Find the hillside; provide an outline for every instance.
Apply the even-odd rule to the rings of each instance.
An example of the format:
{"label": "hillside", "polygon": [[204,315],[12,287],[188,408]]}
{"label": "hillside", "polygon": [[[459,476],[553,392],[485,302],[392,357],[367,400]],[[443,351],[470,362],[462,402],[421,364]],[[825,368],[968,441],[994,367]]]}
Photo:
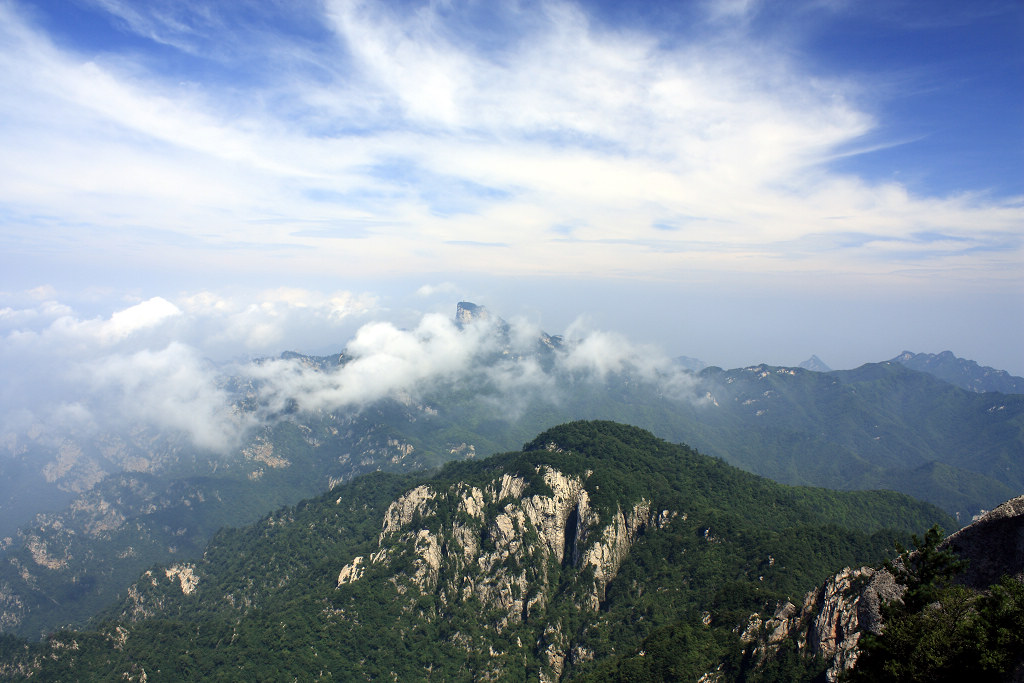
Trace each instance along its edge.
{"label": "hillside", "polygon": [[[776,680],[806,678],[816,670],[828,681],[845,680],[875,683],[907,681],[1020,681],[1024,675],[1024,495],[1006,502],[945,539],[937,527],[914,539],[915,548],[903,550],[896,559],[881,566],[843,569],[806,595],[802,603],[779,603],[763,614],[752,614],[744,631],[746,653],[753,675]],[[652,659],[625,658],[635,671],[652,672],[651,660],[672,659],[678,655],[646,645]],[[603,678],[608,680],[615,669],[606,665]]]}
{"label": "hillside", "polygon": [[250,527],[219,532],[198,560],[148,570],[125,594],[123,602],[87,630],[62,632],[37,645],[5,639],[2,670],[13,678],[32,675],[42,679],[171,677],[178,680],[333,678],[475,680],[480,678],[566,680],[581,676],[614,654],[631,651],[662,625],[683,624],[692,637],[692,657],[677,674],[694,679],[718,663],[739,673],[737,626],[751,613],[788,596],[798,596],[842,566],[880,561],[895,538],[951,519],[935,508],[889,492],[842,492],[779,485],[632,427],[606,422],[577,422],[543,432],[518,452],[452,464],[431,475],[370,475],[339,486],[328,494],[276,512]]}
{"label": "hillside", "polygon": [[463,301],[455,321],[434,321],[437,328],[405,342],[425,346],[442,342],[467,351],[442,374],[397,391],[379,391],[361,403],[338,408],[310,401],[321,393],[368,392],[381,376],[363,370],[374,346],[321,357],[292,353],[260,360],[218,380],[232,398],[231,419],[252,425],[237,448],[219,454],[195,448],[184,435],[139,424],[122,433],[65,432],[50,424],[8,437],[0,466],[0,500],[0,631],[36,638],[61,625],[81,625],[149,566],[187,561],[199,554],[219,527],[246,525],[282,505],[291,505],[368,471],[410,472],[514,449],[542,430],[568,420],[605,419],[638,425],[672,442],[683,442],[746,470],[783,482],[844,490],[887,488],[931,502],[954,514],[959,524],[1024,490],[1024,396],[971,392],[890,361],[832,374],[763,365],[727,370],[712,367],[693,374],[677,364],[662,368],[615,356],[613,347],[591,347],[541,333],[521,334],[502,321]]}

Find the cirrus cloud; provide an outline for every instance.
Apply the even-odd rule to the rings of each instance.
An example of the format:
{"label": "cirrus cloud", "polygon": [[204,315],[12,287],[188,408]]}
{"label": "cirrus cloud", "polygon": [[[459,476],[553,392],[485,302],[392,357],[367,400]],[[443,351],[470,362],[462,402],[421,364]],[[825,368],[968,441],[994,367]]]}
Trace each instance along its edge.
{"label": "cirrus cloud", "polygon": [[[260,2],[248,10],[186,3],[139,5],[103,0],[100,19],[210,66],[204,76],[162,66],[157,56],[111,48],[86,54],[58,41],[15,4],[0,6],[0,63],[3,67],[0,196],[9,223],[5,247],[31,254],[74,246],[100,263],[137,262],[163,269],[209,267],[288,278],[333,273],[340,263],[352,276],[463,271],[677,278],[695,265],[721,273],[841,273],[857,278],[915,272],[926,282],[939,268],[950,268],[956,278],[979,279],[994,267],[1010,278],[1009,266],[1021,258],[1021,200],[974,193],[921,195],[896,182],[870,180],[832,170],[830,165],[881,125],[870,88],[850,76],[811,71],[784,37],[756,40],[736,18],[757,16],[757,3],[709,3],[692,17],[697,29],[668,40],[653,31],[609,26],[587,5],[556,1],[497,6],[487,12],[468,4],[403,6],[341,0],[300,4],[287,16]],[[934,231],[954,238],[941,252],[922,246],[917,236]],[[840,237],[850,233],[885,236],[848,247]],[[117,239],[82,240],[82,226]]]}

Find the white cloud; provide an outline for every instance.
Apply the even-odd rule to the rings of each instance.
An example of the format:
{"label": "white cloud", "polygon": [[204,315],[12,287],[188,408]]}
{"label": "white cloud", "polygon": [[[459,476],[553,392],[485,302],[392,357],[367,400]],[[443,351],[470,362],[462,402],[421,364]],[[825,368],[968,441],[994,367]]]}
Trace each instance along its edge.
{"label": "white cloud", "polygon": [[[238,446],[242,430],[251,425],[232,412],[228,394],[217,386],[215,372],[194,349],[178,342],[172,342],[162,349],[138,351],[128,355],[107,355],[86,363],[76,364],[72,369],[72,379],[81,380],[91,394],[92,408],[104,425],[124,426],[136,422],[168,431],[187,433],[197,447],[214,451],[223,451]],[[116,410],[116,418],[108,413]]]}
{"label": "white cloud", "polygon": [[153,327],[171,318],[182,314],[181,310],[172,303],[161,297],[155,297],[136,305],[114,313],[109,320],[103,327],[102,334],[115,339],[121,339],[141,330]]}
{"label": "white cloud", "polygon": [[423,315],[415,329],[404,330],[384,321],[363,326],[345,348],[346,363],[330,371],[317,371],[296,360],[273,360],[244,370],[258,382],[260,396],[269,414],[276,414],[290,404],[307,411],[359,410],[383,398],[415,403],[452,388],[473,392],[474,400],[492,407],[499,419],[512,419],[530,403],[557,403],[566,398],[565,392],[578,390],[581,383],[606,381],[612,375],[628,375],[634,380],[659,384],[665,393],[686,400],[695,382],[653,347],[632,344],[622,336],[599,331],[589,331],[576,324],[568,333],[569,339],[564,348],[552,352],[546,369],[537,351],[542,331],[528,322],[515,320],[505,326],[496,318],[479,319],[464,327],[457,326],[451,317],[435,314]]}
{"label": "white cloud", "polygon": [[375,295],[344,292],[323,293],[297,288],[280,288],[273,290],[249,293],[240,297],[203,292],[183,297],[181,304],[190,319],[191,335],[189,341],[217,358],[235,357],[240,354],[273,355],[282,350],[314,351],[326,346],[340,347],[355,321],[378,308]]}
{"label": "white cloud", "polygon": [[176,303],[158,296],[113,312],[108,316],[84,317],[66,305],[47,300],[31,308],[4,307],[0,312],[0,362],[6,382],[0,388],[0,423],[9,428],[33,423],[74,425],[80,428],[118,428],[134,421],[186,434],[200,447],[222,451],[231,447],[250,424],[231,412],[229,397],[220,386],[220,376],[233,368],[211,362],[255,355],[276,355],[293,343],[324,346],[339,351],[362,316],[376,309],[375,296],[345,292],[323,293],[293,288],[254,293],[253,300],[209,292],[182,295]]}
{"label": "white cloud", "polygon": [[577,323],[567,331],[567,336],[570,341],[569,349],[562,359],[563,366],[571,372],[581,371],[587,373],[593,373],[603,380],[610,374],[635,371],[642,375],[650,375],[659,367],[666,367],[670,364],[665,358],[652,349],[634,346],[620,335],[601,331],[582,333]]}
{"label": "white cloud", "polygon": [[716,21],[744,19],[748,17],[757,10],[760,0],[708,0],[705,4],[709,15],[712,20]]}
{"label": "white cloud", "polygon": [[344,349],[349,361],[334,372],[324,373],[314,371],[296,361],[280,360],[263,363],[251,369],[252,375],[262,383],[261,392],[273,411],[280,410],[289,401],[295,401],[302,410],[357,409],[384,398],[408,400],[437,385],[443,385],[476,372],[482,355],[496,350],[493,326],[486,324],[472,325],[461,331],[449,317],[428,313],[413,330],[402,330],[387,322],[370,323],[361,327]]}
{"label": "white cloud", "polygon": [[450,282],[444,282],[437,284],[427,284],[423,285],[416,290],[417,297],[431,297],[437,295],[450,294],[457,291],[457,286]]}
{"label": "white cloud", "polygon": [[[223,452],[237,447],[248,429],[279,417],[284,408],[356,412],[385,398],[413,404],[440,391],[470,392],[501,419],[511,419],[532,402],[560,402],[565,391],[618,374],[661,384],[681,397],[690,383],[655,348],[636,346],[620,336],[573,325],[566,346],[544,359],[535,355],[543,332],[534,324],[520,319],[506,324],[494,316],[459,326],[451,315],[424,313],[410,329],[362,317],[374,307],[374,297],[290,289],[263,292],[254,304],[212,291],[183,295],[174,302],[157,296],[100,317],[86,318],[57,304],[59,315],[46,315],[55,305],[45,301],[37,309],[3,310],[8,331],[0,340],[0,361],[6,381],[0,389],[0,422],[5,432],[42,424],[56,434],[62,429],[95,431],[118,430],[137,424],[174,434],[185,434],[200,449]],[[234,349],[234,358],[251,345],[276,343],[301,328],[306,333],[316,325],[339,333],[332,351],[345,351],[345,364],[323,372],[297,360],[276,358],[280,346],[257,364],[241,359],[227,363],[210,361],[211,348]],[[235,398],[223,388],[228,375],[255,382],[259,411],[243,415],[231,408]],[[349,322],[361,323],[350,338],[339,335]]]}
{"label": "white cloud", "polygon": [[[87,258],[171,270],[185,266],[271,275],[277,282],[308,275],[373,275],[457,271],[674,277],[697,264],[721,272],[802,272],[809,262],[793,242],[821,233],[872,232],[904,238],[935,226],[954,237],[973,239],[1019,258],[1020,246],[1006,246],[1021,220],[1021,203],[977,197],[919,197],[897,184],[874,184],[829,172],[824,164],[879,124],[858,101],[868,96],[863,84],[809,75],[781,45],[751,40],[738,28],[666,45],[636,30],[610,30],[572,3],[546,2],[535,11],[501,7],[502,43],[496,47],[477,42],[471,27],[453,24],[461,14],[432,4],[404,13],[375,3],[329,2],[323,17],[304,4],[297,9],[336,32],[336,41],[311,45],[224,20],[213,8],[161,5],[145,10],[106,0],[105,6],[138,34],[232,66],[246,40],[263,41],[274,54],[290,54],[282,70],[264,69],[256,82],[228,92],[217,83],[180,80],[126,54],[78,55],[54,43],[9,4],[0,8],[0,103],[5,113],[0,118],[0,201],[10,210],[9,235],[56,250],[79,248]],[[903,267],[918,268],[920,259],[872,245],[815,251],[816,269],[875,277]],[[964,273],[982,273],[995,256],[983,249],[945,255]],[[747,17],[757,11],[756,2],[709,4],[711,13]],[[209,36],[219,31],[232,46],[212,55]],[[272,342],[272,330],[252,329],[252,345]],[[81,236],[83,223],[99,233],[95,242]],[[35,223],[44,215],[57,217],[44,231]]]}

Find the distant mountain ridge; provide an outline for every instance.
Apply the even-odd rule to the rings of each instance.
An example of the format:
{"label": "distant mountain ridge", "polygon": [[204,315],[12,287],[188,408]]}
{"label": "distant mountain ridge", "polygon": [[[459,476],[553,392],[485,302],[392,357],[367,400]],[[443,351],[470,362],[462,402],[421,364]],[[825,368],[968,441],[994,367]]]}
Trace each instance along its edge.
{"label": "distant mountain ridge", "polygon": [[[787,484],[822,486],[841,490],[873,488],[896,490],[939,505],[963,524],[980,512],[1024,491],[1024,395],[976,393],[891,361],[830,373],[764,365],[724,370],[715,366],[687,373],[679,361],[653,372],[625,363],[607,365],[603,374],[589,373],[570,362],[575,342],[528,329],[528,336],[464,301],[457,310],[455,330],[445,330],[458,345],[483,340],[473,361],[476,374],[458,374],[454,381],[439,380],[409,395],[390,395],[352,409],[302,411],[294,394],[269,409],[253,374],[222,378],[236,413],[261,425],[236,452],[215,455],[197,451],[183,435],[144,428],[121,434],[21,434],[0,442],[0,522],[8,522],[0,538],[0,631],[36,637],[62,624],[81,623],[147,567],[196,556],[219,527],[247,524],[271,510],[317,494],[361,474],[376,471],[407,472],[430,469],[447,462],[512,450],[549,426],[576,419],[604,419],[637,425],[673,442],[683,442],[738,467]],[[340,381],[347,365],[360,359],[346,350],[322,357],[291,353],[252,362],[258,367],[282,362],[311,387]],[[38,506],[15,524],[10,509],[22,514],[33,501]]]}
{"label": "distant mountain ridge", "polygon": [[[779,481],[843,488],[891,488],[939,503],[966,523],[981,508],[987,509],[1024,491],[1024,395],[975,394],[896,363],[873,363],[851,370],[818,373],[801,369],[761,365],[727,371],[711,367],[698,375],[715,409],[680,409],[678,420],[689,428],[689,442],[734,464]],[[979,506],[967,500],[979,500],[978,494],[988,502]]]}
{"label": "distant mountain ridge", "polygon": [[976,361],[960,358],[947,350],[938,354],[920,353],[904,351],[890,361],[918,371],[930,374],[954,385],[977,393],[990,392],[998,392],[1008,394],[1024,394],[1024,378],[1011,375],[1007,371],[979,365]]}
{"label": "distant mountain ridge", "polygon": [[831,368],[816,355],[812,355],[810,358],[799,364],[800,368],[817,372],[830,372]]}
{"label": "distant mountain ridge", "polygon": [[679,356],[673,359],[673,362],[681,367],[694,372],[698,372],[708,367],[708,364],[700,359],[683,355],[685,356]]}

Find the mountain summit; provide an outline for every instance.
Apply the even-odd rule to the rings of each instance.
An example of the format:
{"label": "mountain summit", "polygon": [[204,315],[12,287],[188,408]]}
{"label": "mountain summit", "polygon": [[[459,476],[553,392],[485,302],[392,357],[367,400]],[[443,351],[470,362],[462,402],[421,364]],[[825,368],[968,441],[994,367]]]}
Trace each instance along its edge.
{"label": "mountain summit", "polygon": [[980,366],[976,361],[959,358],[948,350],[938,354],[918,353],[904,351],[890,361],[921,372],[925,372],[956,386],[978,393],[991,392],[998,392],[1006,394],[1024,394],[1024,378],[1014,376],[1005,371],[985,366]]}
{"label": "mountain summit", "polygon": [[818,372],[830,372],[831,368],[816,355],[812,355],[810,358],[799,364],[799,367],[808,370]]}
{"label": "mountain summit", "polygon": [[467,301],[462,301],[457,303],[455,322],[460,327],[472,322],[479,320],[486,320],[490,318],[489,311],[483,306]]}
{"label": "mountain summit", "polygon": [[[493,322],[497,331],[501,336],[507,352],[513,327],[501,317],[493,316],[486,307],[467,301],[457,302],[456,312],[454,322],[459,329],[463,329],[468,325],[484,322]],[[537,337],[537,344],[535,350],[544,353],[563,348],[564,340],[561,335],[551,335],[539,330]]]}

